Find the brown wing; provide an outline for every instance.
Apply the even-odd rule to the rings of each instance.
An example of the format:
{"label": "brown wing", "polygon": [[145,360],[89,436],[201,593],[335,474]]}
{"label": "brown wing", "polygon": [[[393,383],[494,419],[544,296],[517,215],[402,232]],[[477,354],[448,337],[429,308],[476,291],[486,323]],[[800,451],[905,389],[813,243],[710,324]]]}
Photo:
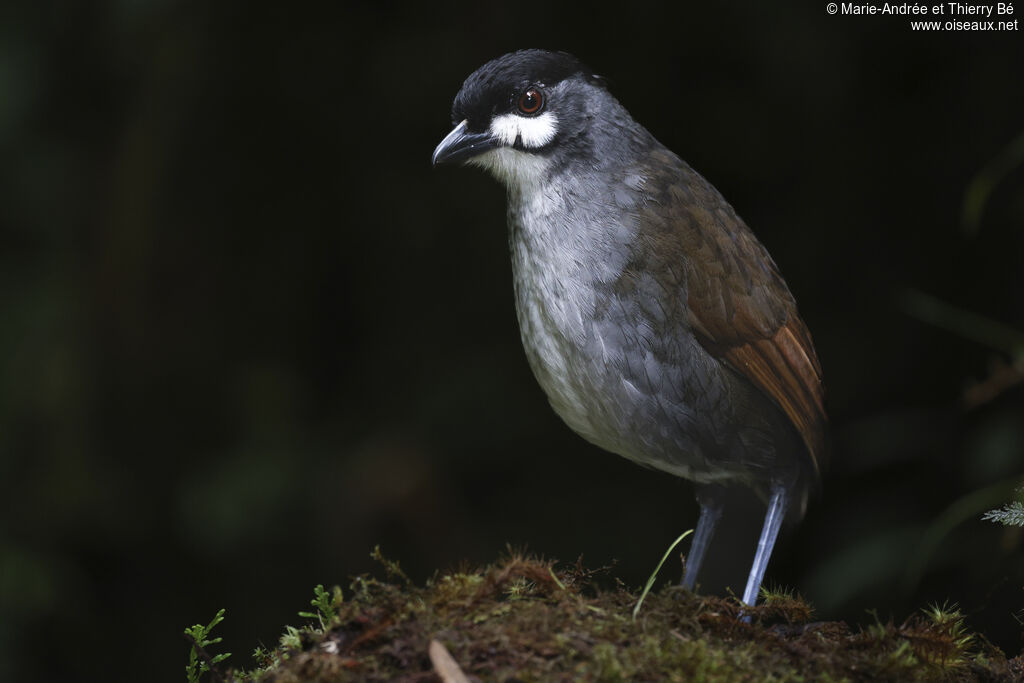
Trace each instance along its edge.
{"label": "brown wing", "polygon": [[796,303],[769,254],[721,195],[697,173],[684,164],[685,185],[673,187],[665,198],[673,207],[675,228],[682,233],[689,319],[700,343],[713,355],[736,369],[779,405],[803,438],[816,471],[824,464],[826,419],[822,373],[809,331],[797,314]]}

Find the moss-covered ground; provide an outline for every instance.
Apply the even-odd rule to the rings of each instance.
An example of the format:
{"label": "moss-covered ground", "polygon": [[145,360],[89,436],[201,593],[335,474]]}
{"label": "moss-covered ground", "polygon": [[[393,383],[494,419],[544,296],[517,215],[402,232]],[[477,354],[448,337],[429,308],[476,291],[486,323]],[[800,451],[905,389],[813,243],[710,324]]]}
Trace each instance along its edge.
{"label": "moss-covered ground", "polygon": [[492,565],[438,575],[420,587],[408,581],[397,566],[381,558],[384,578],[356,577],[346,591],[320,592],[311,624],[301,629],[288,627],[276,651],[257,650],[255,671],[216,669],[206,675],[213,680],[248,680],[271,683],[366,681],[720,681],[897,681],[1024,680],[1024,661],[1020,656],[1010,659],[969,629],[956,609],[929,608],[905,620],[852,629],[844,623],[815,621],[810,604],[785,593],[767,594],[756,608],[744,608],[734,599],[698,595],[670,586],[647,595],[635,619],[631,616],[639,595],[611,577],[608,570],[589,571],[580,564],[562,565],[513,553]]}

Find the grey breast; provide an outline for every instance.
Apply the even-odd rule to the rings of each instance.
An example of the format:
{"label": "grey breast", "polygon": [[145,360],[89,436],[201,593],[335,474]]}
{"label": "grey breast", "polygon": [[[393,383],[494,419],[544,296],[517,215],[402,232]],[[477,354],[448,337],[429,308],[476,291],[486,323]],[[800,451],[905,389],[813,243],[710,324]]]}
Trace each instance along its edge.
{"label": "grey breast", "polygon": [[[558,415],[577,433],[603,448],[641,463],[701,482],[742,477],[741,461],[749,460],[728,443],[732,408],[726,398],[732,378],[700,345],[686,324],[684,281],[651,277],[635,254],[642,251],[636,223],[636,205],[646,200],[641,173],[625,170],[616,174],[555,176],[530,195],[512,193],[509,208],[510,238],[520,331],[530,366]],[[736,469],[726,466],[735,459]]]}

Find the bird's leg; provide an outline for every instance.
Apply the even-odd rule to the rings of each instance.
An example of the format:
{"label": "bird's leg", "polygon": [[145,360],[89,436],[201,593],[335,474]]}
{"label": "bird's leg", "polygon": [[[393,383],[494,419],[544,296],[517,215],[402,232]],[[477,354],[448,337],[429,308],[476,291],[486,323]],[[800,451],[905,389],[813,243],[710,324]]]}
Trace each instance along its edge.
{"label": "bird's leg", "polygon": [[697,577],[707,549],[722,513],[722,496],[723,490],[721,486],[712,484],[697,487],[697,499],[700,506],[700,514],[690,551],[685,561],[685,572],[681,582],[682,587],[692,591],[695,586]]}
{"label": "bird's leg", "polygon": [[789,500],[789,488],[783,484],[777,483],[772,486],[771,495],[752,568],[748,578],[743,598],[744,603],[751,606],[755,604],[764,575],[786,511]]}

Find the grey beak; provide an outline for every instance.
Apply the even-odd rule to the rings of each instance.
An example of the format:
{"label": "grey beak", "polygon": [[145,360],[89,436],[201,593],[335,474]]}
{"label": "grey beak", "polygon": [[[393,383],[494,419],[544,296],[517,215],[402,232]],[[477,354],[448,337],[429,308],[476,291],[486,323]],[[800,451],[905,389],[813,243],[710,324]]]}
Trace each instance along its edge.
{"label": "grey beak", "polygon": [[464,160],[498,146],[499,142],[488,133],[467,133],[467,121],[463,120],[443,139],[433,152],[432,162],[435,166],[442,163]]}

